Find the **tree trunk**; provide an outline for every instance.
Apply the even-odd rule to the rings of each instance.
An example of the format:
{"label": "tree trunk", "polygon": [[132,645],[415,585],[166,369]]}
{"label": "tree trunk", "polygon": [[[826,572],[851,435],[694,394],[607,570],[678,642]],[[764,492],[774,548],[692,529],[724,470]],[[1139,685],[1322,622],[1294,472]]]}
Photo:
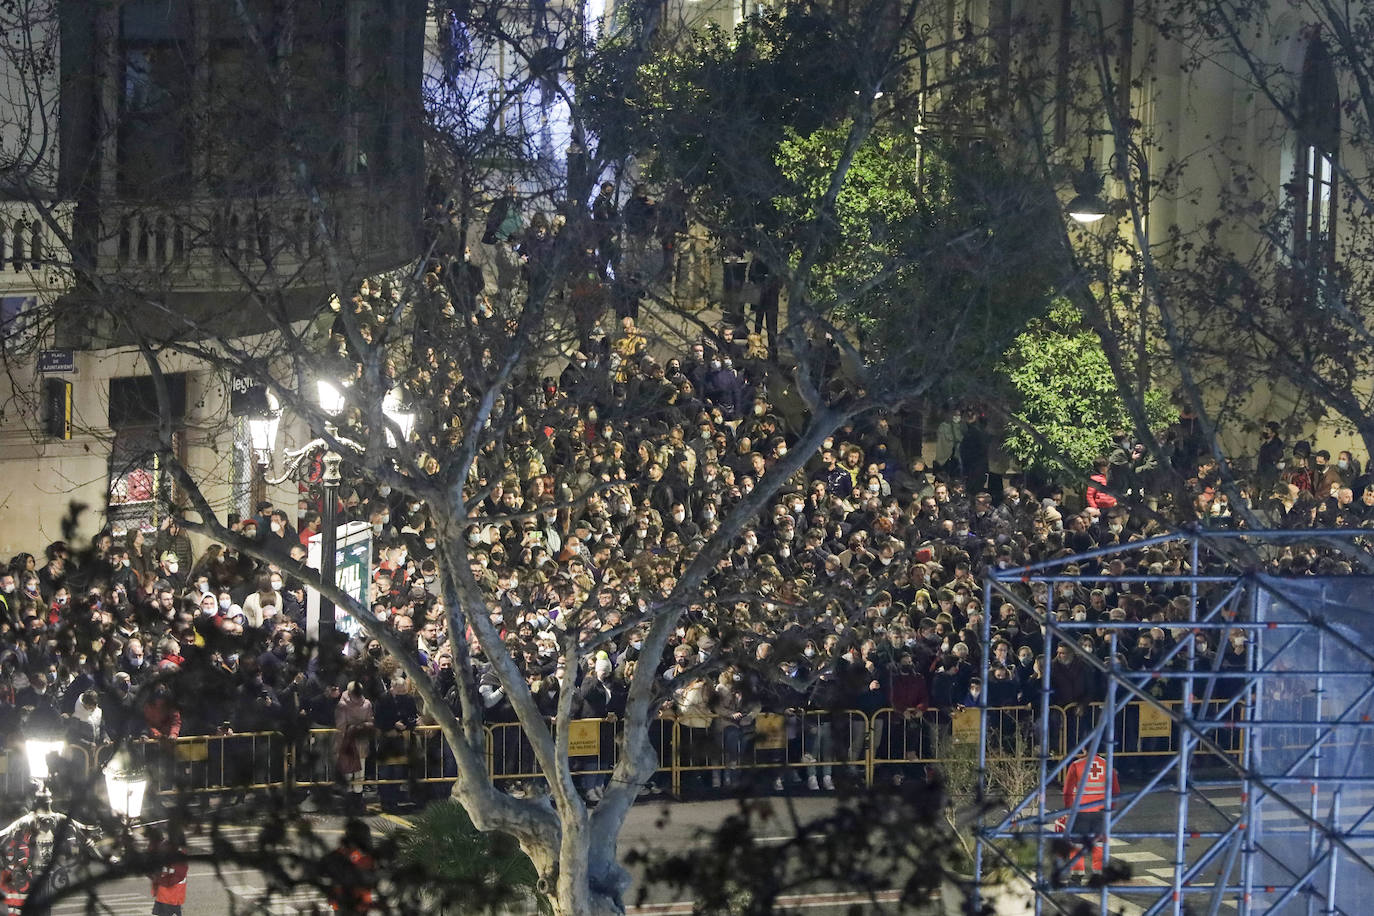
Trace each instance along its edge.
{"label": "tree trunk", "polygon": [[618,862],[601,859],[593,861],[586,823],[564,827],[558,851],[543,847],[526,849],[549,891],[549,901],[556,916],[624,916],[623,888],[628,887],[628,875]]}

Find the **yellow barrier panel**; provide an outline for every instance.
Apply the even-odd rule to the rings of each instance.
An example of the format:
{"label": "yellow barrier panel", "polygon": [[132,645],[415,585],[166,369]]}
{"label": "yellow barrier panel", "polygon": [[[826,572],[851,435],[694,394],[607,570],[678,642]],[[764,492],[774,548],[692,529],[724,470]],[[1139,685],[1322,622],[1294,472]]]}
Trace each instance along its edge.
{"label": "yellow barrier panel", "polygon": [[603,720],[597,719],[580,719],[569,722],[569,737],[568,752],[570,757],[597,757],[600,753],[600,728]]}
{"label": "yellow barrier panel", "polygon": [[759,713],[755,718],[754,748],[760,750],[780,750],[786,747],[786,737],[784,717],[780,714]]}
{"label": "yellow barrier panel", "polygon": [[951,731],[954,743],[977,743],[983,726],[981,710],[977,709],[966,708],[953,711],[951,719],[952,723]]}
{"label": "yellow barrier panel", "polygon": [[209,759],[209,744],[207,739],[192,739],[178,740],[174,747],[175,758],[182,762],[202,762]]}
{"label": "yellow barrier panel", "polygon": [[1170,738],[1172,731],[1173,721],[1167,713],[1147,704],[1141,703],[1139,708],[1138,731],[1139,738]]}

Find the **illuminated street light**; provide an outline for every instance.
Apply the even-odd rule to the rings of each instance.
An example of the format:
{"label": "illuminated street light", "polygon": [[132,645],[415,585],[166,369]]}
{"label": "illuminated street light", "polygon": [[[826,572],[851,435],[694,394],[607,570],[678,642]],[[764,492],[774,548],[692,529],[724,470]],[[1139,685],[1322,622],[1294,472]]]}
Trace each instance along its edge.
{"label": "illuminated street light", "polygon": [[1083,170],[1074,177],[1073,184],[1076,195],[1068,204],[1067,211],[1071,218],[1082,224],[1089,224],[1099,221],[1107,215],[1108,206],[1101,196],[1104,185],[1104,177],[1096,170],[1094,158],[1085,156]]}

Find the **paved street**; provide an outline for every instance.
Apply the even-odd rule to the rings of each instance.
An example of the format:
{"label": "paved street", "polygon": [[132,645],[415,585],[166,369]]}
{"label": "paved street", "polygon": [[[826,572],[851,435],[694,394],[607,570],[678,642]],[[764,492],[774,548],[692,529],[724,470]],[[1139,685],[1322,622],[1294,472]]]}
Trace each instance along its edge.
{"label": "paved street", "polygon": [[[715,824],[736,808],[730,800],[640,804],[631,811],[622,848],[681,848],[700,841],[698,832]],[[187,916],[220,916],[229,912],[233,894],[252,898],[265,882],[253,869],[226,867],[217,874],[209,865],[197,864],[190,871]],[[1172,878],[1173,840],[1150,838],[1112,842],[1111,857],[1130,864],[1134,884],[1158,883]],[[151,908],[147,881],[129,878],[105,886],[99,898],[104,911],[115,916],[144,916]],[[1143,801],[1127,823],[1127,829],[1139,832],[1172,831],[1178,801],[1171,791],[1162,790]],[[862,901],[839,891],[794,898],[790,905],[821,916],[852,912],[851,906]],[[661,889],[650,889],[649,904],[632,911],[640,916],[673,916],[690,913],[691,903]],[[1150,900],[1126,892],[1107,895],[1109,913],[1141,914]],[[1219,828],[1223,820],[1201,805],[1194,805],[1189,828],[1200,832]],[[823,815],[833,803],[828,797],[801,797],[796,802],[801,819]],[[1236,789],[1216,790],[1210,800],[1224,811],[1238,811],[1241,801]],[[253,843],[256,829],[247,825],[224,828],[225,836],[236,843]],[[318,897],[304,892],[270,912],[294,913]],[[330,838],[338,835],[340,819],[322,816],[316,819],[316,830]],[[60,916],[72,916],[86,912],[85,900],[70,900],[53,909]],[[1188,844],[1189,863],[1205,848],[1201,839]],[[372,817],[373,829],[379,832],[388,828],[388,816]],[[788,838],[780,827],[777,836],[762,836],[762,842],[782,842]],[[209,849],[207,840],[193,837],[192,846],[202,852]],[[1210,885],[1215,873],[1209,869],[1196,885]],[[1080,898],[1092,902],[1099,900],[1097,893],[1083,890]],[[1225,906],[1220,913],[1234,912]]]}

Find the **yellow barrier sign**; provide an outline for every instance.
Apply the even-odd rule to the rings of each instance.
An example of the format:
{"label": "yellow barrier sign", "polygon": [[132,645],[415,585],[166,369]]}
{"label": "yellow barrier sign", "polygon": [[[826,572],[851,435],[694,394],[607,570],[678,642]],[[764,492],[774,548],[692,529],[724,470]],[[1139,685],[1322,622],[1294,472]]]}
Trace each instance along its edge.
{"label": "yellow barrier sign", "polygon": [[569,757],[599,756],[600,751],[600,729],[601,719],[580,719],[569,722]]}
{"label": "yellow barrier sign", "polygon": [[786,747],[786,735],[784,723],[784,718],[781,714],[761,713],[755,716],[755,748],[762,750],[778,750]]}
{"label": "yellow barrier sign", "polygon": [[1172,719],[1167,713],[1148,704],[1142,702],[1139,706],[1139,720],[1138,733],[1140,738],[1170,738],[1172,731]]}
{"label": "yellow barrier sign", "polygon": [[175,757],[180,762],[202,762],[209,759],[209,748],[208,741],[202,740],[191,740],[189,741],[177,741],[175,745]]}
{"label": "yellow barrier sign", "polygon": [[952,713],[952,738],[955,743],[977,743],[982,727],[982,715],[979,709],[965,708]]}

